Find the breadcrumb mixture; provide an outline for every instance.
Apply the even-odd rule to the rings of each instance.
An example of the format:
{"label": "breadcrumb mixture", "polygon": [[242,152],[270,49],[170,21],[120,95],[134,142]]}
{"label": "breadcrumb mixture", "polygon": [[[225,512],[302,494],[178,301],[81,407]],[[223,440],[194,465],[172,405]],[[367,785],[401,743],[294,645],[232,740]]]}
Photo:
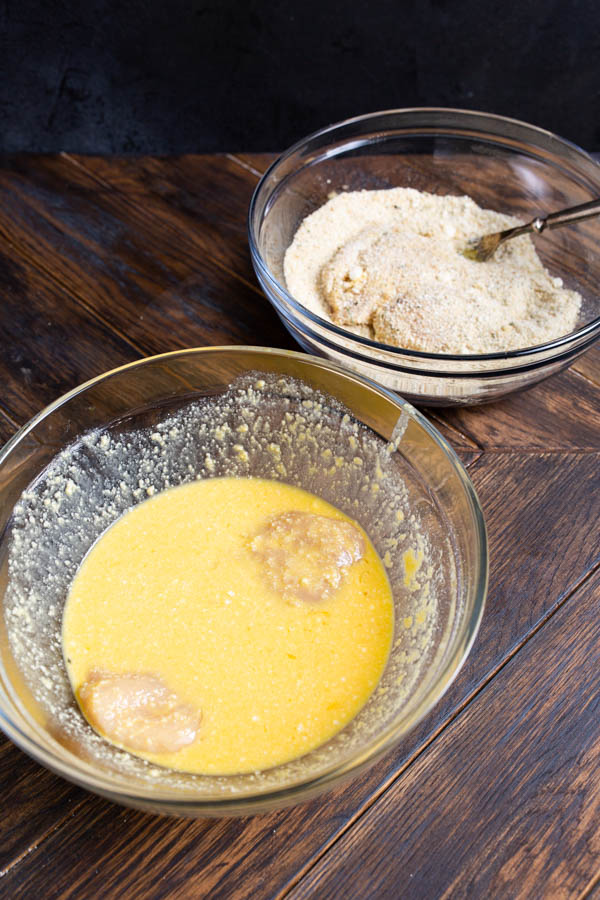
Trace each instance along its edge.
{"label": "breadcrumb mixture", "polygon": [[574,331],[582,299],[578,293],[565,289],[560,278],[553,278],[544,268],[528,235],[504,243],[490,261],[483,263],[466,259],[461,252],[470,238],[520,225],[516,218],[479,207],[470,197],[439,196],[407,188],[340,193],[302,221],[284,258],[284,272],[288,290],[303,305],[332,322],[386,344],[433,353],[479,353],[500,352],[533,346]]}

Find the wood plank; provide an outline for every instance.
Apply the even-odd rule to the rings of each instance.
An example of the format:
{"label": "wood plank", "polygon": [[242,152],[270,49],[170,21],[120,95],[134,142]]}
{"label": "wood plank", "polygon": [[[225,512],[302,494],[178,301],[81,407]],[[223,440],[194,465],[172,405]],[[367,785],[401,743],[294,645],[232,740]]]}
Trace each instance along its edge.
{"label": "wood plank", "polygon": [[0,380],[2,384],[2,406],[15,421],[24,422],[40,409],[66,391],[97,374],[138,357],[139,353],[128,343],[84,309],[63,289],[51,283],[35,269],[13,248],[0,238],[0,289],[2,296],[0,315]]}
{"label": "wood plank", "polygon": [[[459,445],[455,447],[453,444],[453,448],[464,466],[468,469],[479,459],[483,451],[463,447]],[[449,442],[452,446],[452,440],[448,438]]]}
{"label": "wood plank", "polygon": [[[115,157],[63,154],[61,159],[70,161],[92,175],[100,182],[99,189],[109,187],[138,200],[151,195],[164,200],[181,218],[191,217],[197,225],[212,224],[218,229],[227,229],[234,233],[236,252],[239,244],[247,249],[247,232],[246,217],[252,193],[259,179],[254,173],[240,165],[233,157],[227,154],[201,155],[186,155],[166,157]],[[181,221],[175,226],[181,229]]]}
{"label": "wood plank", "polygon": [[597,514],[600,468],[596,454],[548,454],[539,458],[529,454],[485,454],[473,466],[472,475],[487,517],[492,553],[489,603],[475,648],[454,686],[439,705],[410,737],[365,775],[322,800],[252,819],[195,822],[155,819],[140,813],[126,813],[100,799],[90,798],[69,821],[54,831],[11,870],[5,881],[6,889],[31,892],[48,883],[47,873],[53,872],[52,896],[77,896],[91,894],[144,896],[150,890],[155,897],[270,897],[283,888],[342,834],[449,723],[482,686],[549,616],[600,558],[600,523]]}
{"label": "wood plank", "polygon": [[440,433],[450,444],[466,467],[471,466],[479,457],[483,451],[472,439],[459,430],[455,423],[441,416],[438,409],[425,407],[420,410],[432,423]]}
{"label": "wood plank", "polygon": [[101,192],[108,187],[121,195],[122,199],[139,207],[139,212],[159,210],[160,220],[149,224],[170,230],[193,247],[196,265],[198,261],[197,251],[201,249],[236,276],[243,277],[260,294],[251,266],[247,237],[247,213],[251,197],[258,180],[255,175],[224,154],[207,156],[195,155],[162,158],[146,157],[130,158],[65,156],[97,182]]}
{"label": "wood plank", "polygon": [[[225,304],[216,295],[211,303],[205,290],[195,306],[173,286],[179,283],[175,275],[171,278],[171,292],[177,291],[174,300],[163,282],[155,286],[156,297],[152,297],[152,276],[147,277],[143,306],[144,312],[138,315],[136,337],[144,349],[154,352],[188,345],[196,324],[196,337],[191,343],[227,343],[238,338],[231,326],[231,317],[221,312]],[[130,260],[115,261],[110,245],[105,251],[100,242],[107,229],[98,223],[96,235],[88,224],[89,239],[95,241],[96,259],[86,259],[86,272],[82,275],[79,256],[75,258],[76,244],[73,249],[74,256],[71,268],[60,254],[65,248],[64,234],[55,233],[56,246],[46,246],[42,255],[39,234],[35,240],[38,250],[34,264],[39,268],[38,283],[51,268],[50,275],[76,292],[92,310],[113,321],[115,327],[122,328],[121,312],[136,294],[135,286],[122,280],[121,271],[131,271]],[[107,176],[106,168],[110,169],[117,189],[129,189],[136,198],[151,185],[153,192],[169,199],[181,196],[189,209],[198,201],[198,196],[187,193],[187,187],[201,182],[202,167],[194,166],[194,160],[182,160],[174,171],[155,165],[158,161],[148,160],[137,173],[134,162],[124,161],[125,171],[115,164],[106,163],[102,168],[102,176]],[[437,424],[468,466],[478,455],[476,444],[438,418]],[[258,320],[268,328],[274,317],[268,304],[257,297],[251,297],[252,304],[262,309]],[[102,305],[91,294],[90,275],[95,267],[94,283],[96,292],[103,285]],[[39,174],[36,169],[34,176],[42,179],[44,195],[48,193],[50,179],[46,167]],[[24,243],[20,225],[14,228],[15,240],[21,248]],[[241,286],[234,284],[231,291],[232,302],[237,304]],[[279,344],[296,346],[284,331]],[[138,283],[149,273],[138,263]],[[233,222],[240,211],[235,205],[227,212]],[[209,168],[211,180],[217,180],[219,170]],[[57,200],[45,198],[51,211]],[[43,215],[43,208],[38,205],[38,223]],[[21,228],[29,230],[30,222],[25,219]],[[58,179],[54,164],[50,172]],[[152,308],[159,318],[148,312]],[[218,313],[211,323],[210,315]],[[23,178],[21,166],[18,177]],[[254,332],[249,340],[256,340]],[[132,330],[127,322],[128,334]]]}
{"label": "wood plank", "polygon": [[584,354],[580,358],[576,360],[572,367],[572,369],[587,378],[595,384],[600,387],[600,342],[598,342]]}
{"label": "wood plank", "polygon": [[567,370],[528,390],[484,406],[456,408],[451,410],[440,410],[440,416],[450,424],[456,427],[483,448],[497,450],[525,449],[543,452],[551,450],[597,450],[600,446],[600,388],[574,371]]}
{"label": "wood plank", "polygon": [[[127,161],[98,158],[77,160],[103,181],[134,197],[149,189],[153,196],[159,195],[177,208],[179,214],[202,215],[206,186],[217,174],[203,157],[183,157],[166,161],[147,159]],[[445,419],[437,417],[436,424],[457,450],[466,464],[470,465],[479,454],[472,450],[478,447],[477,441],[461,432],[449,414]],[[249,193],[244,199],[242,210],[234,204],[227,209],[226,214],[234,222],[245,216],[246,205],[249,198]],[[268,154],[258,160],[259,168],[268,165],[272,157]],[[432,410],[424,410],[432,418]],[[232,178],[228,166],[227,177]],[[228,195],[231,196],[232,185]]]}
{"label": "wood plank", "polygon": [[[0,788],[4,810],[10,811],[10,815],[4,815],[0,824],[0,879],[30,846],[34,846],[54,827],[74,812],[78,804],[87,797],[84,791],[59,778],[33,761],[7,739],[0,735]],[[0,895],[2,892],[2,882],[0,881]]]}
{"label": "wood plank", "polygon": [[[0,444],[4,444],[27,419],[58,396],[95,374],[136,358],[139,354],[125,341],[83,309],[68,293],[48,281],[28,265],[15,248],[3,243],[0,247],[0,289],[3,301],[0,313],[0,379],[3,385],[0,415]],[[0,737],[0,791],[5,807],[12,812],[0,820],[0,873],[60,821],[86,796],[84,792],[50,773],[31,760],[6,739]]]}
{"label": "wood plank", "polygon": [[[101,186],[93,174],[65,158],[35,157],[27,161],[7,159],[0,171],[0,237],[18,246],[31,265],[75,294],[81,301],[148,353],[204,344],[249,343],[296,347],[254,282],[243,231],[219,223],[219,195],[217,171],[211,168],[205,182],[206,192],[198,201],[198,219],[169,202],[137,182],[129,195],[112,187]],[[241,167],[233,167],[241,173],[239,192],[246,186]],[[245,266],[245,277],[237,274]]]}
{"label": "wood plank", "polygon": [[600,871],[598,871],[592,878],[582,891],[578,895],[578,900],[588,900],[588,898],[597,898],[600,894]]}
{"label": "wood plank", "polygon": [[584,888],[597,870],[600,853],[600,833],[596,825],[600,814],[600,785],[596,776],[600,759],[600,686],[597,675],[600,664],[600,577],[595,577],[576,593],[435,743],[288,896],[297,900],[315,896],[376,897],[571,897]]}
{"label": "wood plank", "polygon": [[[466,663],[475,676],[478,670],[487,671],[494,669],[519,647],[525,637],[541,624],[556,607],[600,562],[600,522],[597,511],[600,500],[600,454],[583,452],[531,454],[526,452],[496,453],[487,450],[472,466],[469,473],[479,498],[487,525],[490,550],[490,588],[484,617],[474,652]],[[452,687],[448,701],[456,706],[463,691]]]}

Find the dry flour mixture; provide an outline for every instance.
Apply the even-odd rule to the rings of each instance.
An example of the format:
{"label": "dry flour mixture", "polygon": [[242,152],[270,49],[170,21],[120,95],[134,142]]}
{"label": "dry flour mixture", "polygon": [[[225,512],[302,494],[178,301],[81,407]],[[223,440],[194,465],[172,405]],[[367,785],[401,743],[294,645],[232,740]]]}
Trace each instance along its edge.
{"label": "dry flour mixture", "polygon": [[433,195],[408,188],[340,193],[303,220],[284,258],[284,272],[288,290],[304,306],[335,323],[385,344],[434,353],[474,354],[506,351],[533,346],[572,332],[575,328],[581,303],[580,295],[564,288],[561,279],[550,276],[539,259],[529,235],[502,244],[492,260],[482,264],[465,258],[461,252],[470,238],[520,225],[519,219],[479,207],[470,197]]}

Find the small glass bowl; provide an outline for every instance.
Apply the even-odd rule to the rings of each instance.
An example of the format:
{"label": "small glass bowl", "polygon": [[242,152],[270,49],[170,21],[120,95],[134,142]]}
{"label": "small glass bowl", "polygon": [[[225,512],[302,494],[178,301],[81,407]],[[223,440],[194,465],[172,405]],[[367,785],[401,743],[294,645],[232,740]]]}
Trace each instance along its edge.
{"label": "small glass bowl", "polygon": [[[486,530],[477,497],[461,463],[439,433],[404,400],[330,362],[297,353],[257,348],[223,347],[167,353],[110,371],[65,395],[32,419],[0,452],[0,575],[3,614],[0,618],[0,726],[17,745],[55,773],[119,803],[158,812],[191,816],[248,814],[299,801],[335,785],[370,764],[407,734],[449,687],[472,646],[482,614],[487,584]],[[208,448],[190,413],[225,397],[231,442],[241,440],[235,422],[248,422],[248,408],[236,393],[241,378],[264,392],[255,404],[263,432],[270,434],[298,410],[306,422],[317,411],[317,424],[306,445],[314,446],[318,464],[290,440],[284,480],[320,494],[362,523],[382,556],[388,547],[387,565],[396,608],[395,641],[380,685],[356,719],[326,744],[295,761],[265,771],[234,776],[198,776],[154,767],[109,745],[94,734],[78,711],[65,671],[61,640],[62,611],[74,572],[95,539],[123,511],[164,486],[165,470],[172,485],[201,477]],[[401,545],[414,528],[425,538],[425,553],[432,565],[432,590],[410,595],[405,587]],[[367,465],[372,448],[387,468],[388,486],[405,490],[406,515],[386,513],[387,487],[375,492],[369,479],[379,467]],[[253,450],[239,462],[238,475],[265,477],[274,455]],[[419,632],[405,614],[413,597],[424,606]],[[334,453],[349,453],[352,466],[327,468]],[[365,465],[354,465],[359,442],[365,442]],[[324,401],[316,407],[308,398],[316,392]]]}
{"label": "small glass bowl", "polygon": [[469,195],[481,206],[526,219],[600,197],[600,165],[578,147],[542,129],[500,116],[451,109],[419,108],[381,112],[350,119],[316,132],[288,149],[266,172],[256,188],[249,210],[249,244],[258,281],[288,330],[305,350],[344,364],[416,402],[438,405],[479,404],[528,387],[569,365],[600,336],[600,219],[593,219],[549,232],[536,239],[536,248],[545,267],[567,287],[579,291],[584,299],[576,331],[538,346],[508,352],[473,355],[432,354],[385,345],[350,332],[312,313],[286,291],[283,270],[283,256],[302,220],[327,201],[332,192],[407,187],[438,194]]}

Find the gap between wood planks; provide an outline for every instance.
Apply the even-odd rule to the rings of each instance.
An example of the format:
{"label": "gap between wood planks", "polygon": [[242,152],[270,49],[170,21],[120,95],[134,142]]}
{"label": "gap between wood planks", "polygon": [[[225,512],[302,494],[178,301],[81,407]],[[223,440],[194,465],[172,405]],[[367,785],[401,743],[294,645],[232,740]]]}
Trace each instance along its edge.
{"label": "gap between wood planks", "polygon": [[600,382],[597,382],[588,375],[583,373],[576,368],[571,365],[570,370],[573,374],[582,379],[595,388],[600,388]]}
{"label": "gap between wood planks", "polygon": [[[74,167],[85,173],[86,178],[117,195],[122,201],[125,206],[133,207],[134,203],[129,192],[121,187],[108,176],[98,175],[94,168],[87,165],[85,159],[79,159],[68,154],[62,154],[61,158]],[[482,449],[482,442],[469,432],[468,428],[460,426],[452,417],[448,417],[444,412],[433,416],[437,422],[444,423],[452,435],[458,435],[460,440],[473,447]],[[254,293],[262,297],[261,291],[255,284],[251,284],[242,276],[237,273],[235,266],[231,267],[221,262],[219,257],[209,251],[207,255],[215,266],[245,286],[251,288]],[[237,166],[254,181],[261,173],[254,165],[234,154],[223,154],[221,158]],[[182,232],[181,228],[170,222],[164,222],[165,226],[170,232],[181,238]],[[584,378],[584,382],[596,388],[594,382],[574,369],[572,374],[576,377]],[[136,350],[140,353],[140,347],[136,344]],[[142,210],[143,217],[147,219],[146,213]],[[135,208],[139,211],[139,205],[135,203]],[[152,200],[153,194],[151,190],[149,196]]]}
{"label": "gap between wood planks", "polygon": [[[25,422],[21,422],[11,414],[1,402],[0,404],[0,435],[6,432],[6,438],[4,441],[0,436],[0,450],[2,450],[6,443],[13,438],[16,433],[24,426]],[[30,433],[27,437],[39,445],[41,443],[39,438],[34,434]],[[4,429],[4,425],[8,425],[8,428]],[[468,463],[463,463],[466,467]]]}
{"label": "gap between wood planks", "polygon": [[421,410],[426,417],[447,428],[456,434],[467,445],[465,449],[471,448],[476,451],[477,449],[481,454],[486,449],[478,443],[474,438],[467,434],[455,424],[449,421],[441,414],[430,408]]}
{"label": "gap between wood planks", "polygon": [[575,599],[561,609],[418,761],[327,854],[287,896],[286,900],[332,895],[335,890],[359,899],[365,892],[377,896],[397,884],[396,892],[418,900],[424,896],[575,897],[597,871],[600,848],[596,826],[600,807],[600,792],[596,777],[599,757],[597,668],[600,655],[599,580],[597,572],[578,592]]}
{"label": "gap between wood planks", "polygon": [[[464,703],[455,713],[452,718],[456,718],[480,690],[484,689],[495,676],[534,634],[538,632],[560,607],[570,599],[594,573],[598,566],[592,568],[560,603],[556,604],[527,636],[522,641],[497,667],[495,671],[491,673],[487,681],[480,686]],[[305,868],[304,873],[297,876],[276,896],[282,899],[293,889],[328,851],[345,832],[349,830],[368,808],[367,804],[338,834],[331,842],[322,849]],[[264,173],[255,167],[248,161],[233,154],[228,154],[229,158],[250,172],[260,177]],[[590,881],[579,896],[578,900],[586,900],[600,883],[600,870]],[[415,755],[414,759],[408,760],[404,769],[397,773],[397,777],[423,752],[430,743],[437,738],[439,731],[445,730],[443,725]],[[595,380],[571,366],[572,373],[594,387],[600,386]],[[492,450],[485,450],[484,453],[509,452],[515,448],[496,448]],[[458,428],[448,425],[457,433],[469,441],[474,441],[469,436],[463,435]],[[448,424],[442,416],[434,416],[428,411],[429,417]],[[561,449],[554,451],[548,451],[554,453],[566,453]],[[384,787],[378,795],[379,796],[388,788]],[[373,794],[373,803],[378,798]],[[476,464],[478,457],[470,465]],[[540,453],[533,448],[531,452]]]}
{"label": "gap between wood planks", "polygon": [[256,176],[257,180],[261,178],[264,173],[247,162],[242,158],[230,153],[226,153],[225,156],[230,160],[255,176]]}
{"label": "gap between wood planks", "polygon": [[[289,884],[282,890],[278,896],[284,897],[295,885],[299,883],[313,867],[343,835],[354,825],[391,785],[394,781],[402,775],[413,763],[462,712],[479,693],[486,688],[499,672],[545,624],[557,611],[563,603],[567,602],[595,571],[594,566],[567,595],[538,623],[504,659],[468,697],[464,699],[448,719],[432,733],[425,743],[409,758],[401,769],[383,785],[381,789],[372,795],[365,804],[346,825],[313,857],[312,861],[305,865],[301,873],[297,873]],[[466,436],[460,430],[444,420],[441,416],[433,416],[443,423],[450,429],[475,447],[479,446],[473,439]],[[230,157],[248,171],[255,175],[260,173],[232,157]],[[574,370],[575,373],[593,385],[593,381]],[[506,448],[506,452],[515,451],[511,448]],[[563,449],[555,452],[564,453]]]}

